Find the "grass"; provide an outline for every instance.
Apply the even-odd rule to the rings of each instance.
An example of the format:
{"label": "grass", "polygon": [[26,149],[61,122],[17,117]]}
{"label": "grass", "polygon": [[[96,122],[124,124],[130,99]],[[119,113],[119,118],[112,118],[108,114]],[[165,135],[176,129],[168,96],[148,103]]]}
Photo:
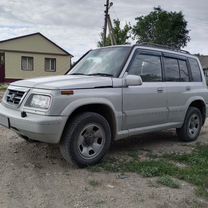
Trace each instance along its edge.
{"label": "grass", "polygon": [[165,175],[166,176],[159,177],[157,181],[158,183],[166,186],[172,188],[180,188],[180,186],[178,182],[177,182],[169,176]]}
{"label": "grass", "polygon": [[[208,198],[208,145],[203,146],[197,145],[191,154],[171,154],[159,156],[153,155],[145,160],[140,162],[139,158],[139,154],[137,157],[135,153],[127,154],[132,158],[129,160],[120,160],[117,158],[110,158],[96,166],[89,168],[93,171],[98,171],[121,172],[132,172],[137,173],[145,177],[159,177],[158,182],[164,185],[175,188],[176,185],[172,178],[183,180],[196,186],[196,195],[203,197]],[[177,163],[182,164],[182,166],[178,166]]]}
{"label": "grass", "polygon": [[168,162],[167,161],[162,159],[156,160],[149,160],[141,162],[137,159],[137,160],[132,158],[132,160],[124,162],[125,161],[122,161],[111,159],[100,164],[90,168],[92,171],[96,171],[97,172],[105,170],[105,171],[114,172],[135,172],[140,174],[146,177],[152,177],[166,175],[171,174],[175,172],[177,172],[177,167],[173,166],[173,164]]}
{"label": "grass", "polygon": [[4,84],[0,84],[0,91],[5,91],[7,89],[8,85]]}
{"label": "grass", "polygon": [[88,184],[89,182],[89,186],[90,184],[92,187],[96,187],[101,185],[99,181],[93,180],[89,180]]}

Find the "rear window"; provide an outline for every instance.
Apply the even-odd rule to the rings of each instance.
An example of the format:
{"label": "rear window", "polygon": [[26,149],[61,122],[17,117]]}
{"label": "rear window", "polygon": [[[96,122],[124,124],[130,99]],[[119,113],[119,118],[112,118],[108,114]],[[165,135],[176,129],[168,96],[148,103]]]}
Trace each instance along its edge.
{"label": "rear window", "polygon": [[189,76],[187,64],[185,60],[179,60],[180,74],[180,80],[183,81],[188,82],[189,80]]}
{"label": "rear window", "polygon": [[165,57],[164,59],[165,71],[166,81],[171,81],[175,82],[180,81],[180,76],[179,67],[177,59],[171,58],[169,58]]}
{"label": "rear window", "polygon": [[192,77],[194,82],[201,82],[202,80],[200,69],[199,65],[197,60],[195,59],[190,58],[189,60],[190,64],[191,71],[192,73]]}

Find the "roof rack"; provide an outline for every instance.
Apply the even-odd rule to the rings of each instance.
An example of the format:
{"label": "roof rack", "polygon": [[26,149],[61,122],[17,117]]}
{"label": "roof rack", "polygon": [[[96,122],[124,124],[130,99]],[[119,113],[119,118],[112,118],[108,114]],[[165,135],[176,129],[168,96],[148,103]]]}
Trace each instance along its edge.
{"label": "roof rack", "polygon": [[157,48],[166,49],[174,51],[183,53],[187,54],[191,54],[189,52],[185,50],[179,49],[172,47],[164,45],[152,43],[145,42],[141,42],[143,43],[135,44],[141,46],[153,47]]}

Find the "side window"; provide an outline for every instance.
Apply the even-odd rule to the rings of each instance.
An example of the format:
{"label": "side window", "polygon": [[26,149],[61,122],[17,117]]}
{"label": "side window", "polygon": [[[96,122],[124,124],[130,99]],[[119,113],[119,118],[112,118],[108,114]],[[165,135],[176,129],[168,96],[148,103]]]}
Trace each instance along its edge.
{"label": "side window", "polygon": [[128,73],[134,75],[140,75],[144,83],[145,82],[153,82],[162,81],[162,73],[161,60],[160,56],[153,55],[147,54],[142,54],[136,53],[128,69]]}
{"label": "side window", "polygon": [[192,73],[192,77],[194,82],[201,82],[202,80],[201,74],[200,70],[199,65],[196,59],[191,59],[191,58],[189,59],[191,71]]}
{"label": "side window", "polygon": [[179,70],[178,61],[177,59],[164,57],[164,61],[165,71],[166,81],[171,81],[175,82],[180,81],[180,74]]}
{"label": "side window", "polygon": [[180,80],[183,81],[188,82],[189,80],[189,75],[188,71],[187,62],[184,60],[179,60],[180,74]]}

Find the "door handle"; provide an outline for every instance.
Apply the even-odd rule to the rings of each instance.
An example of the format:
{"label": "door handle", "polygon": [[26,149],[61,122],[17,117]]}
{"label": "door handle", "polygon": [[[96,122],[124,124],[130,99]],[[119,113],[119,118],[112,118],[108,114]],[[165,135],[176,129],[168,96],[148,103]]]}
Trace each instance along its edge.
{"label": "door handle", "polygon": [[164,88],[160,87],[161,88],[157,88],[157,92],[160,93],[164,92]]}
{"label": "door handle", "polygon": [[191,87],[190,86],[186,86],[186,91],[190,91],[191,89]]}

